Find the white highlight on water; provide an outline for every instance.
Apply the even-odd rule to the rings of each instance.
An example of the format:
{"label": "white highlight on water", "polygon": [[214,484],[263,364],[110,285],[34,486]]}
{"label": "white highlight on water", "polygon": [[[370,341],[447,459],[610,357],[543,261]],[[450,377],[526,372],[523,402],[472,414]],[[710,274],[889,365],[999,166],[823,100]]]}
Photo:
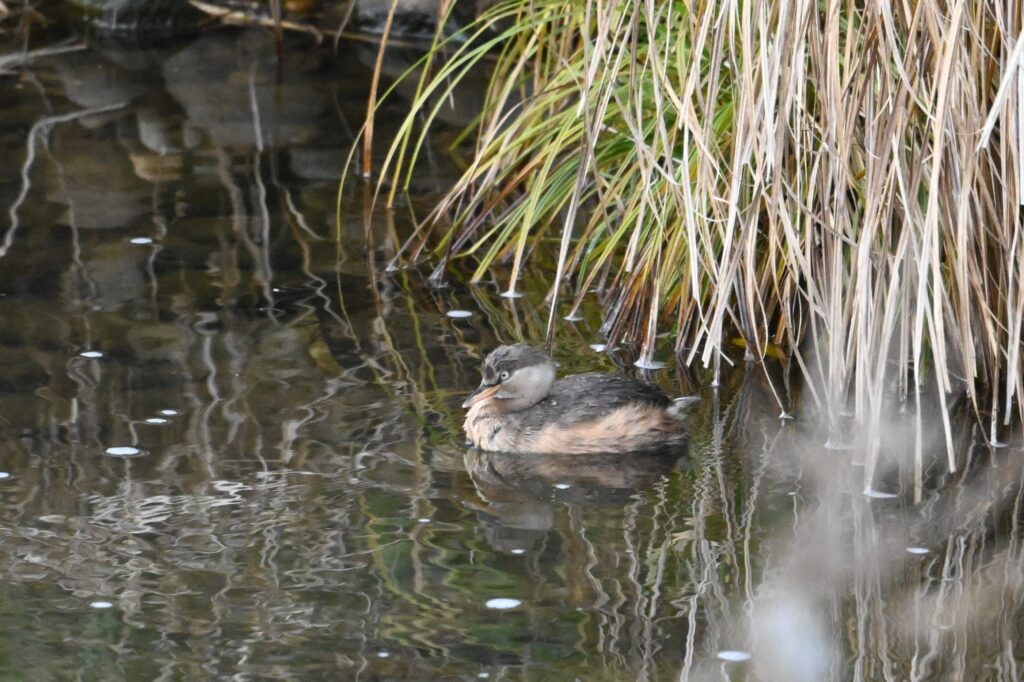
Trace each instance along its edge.
{"label": "white highlight on water", "polygon": [[142,454],[142,451],[138,448],[130,446],[113,446],[115,447],[110,447],[105,450],[106,454],[118,457],[133,457]]}
{"label": "white highlight on water", "polygon": [[169,420],[165,418],[161,417],[153,417],[145,419],[145,422],[149,424],[165,424],[169,422]]}
{"label": "white highlight on water", "polygon": [[742,662],[750,660],[752,657],[750,653],[739,650],[724,650],[719,652],[715,655],[721,660],[732,662]]}
{"label": "white highlight on water", "polygon": [[639,359],[633,363],[637,368],[653,370],[665,368],[667,363],[661,361]]}
{"label": "white highlight on water", "polygon": [[79,353],[81,357],[89,358],[91,359],[100,358],[104,356],[104,352],[93,350],[85,351]]}
{"label": "white highlight on water", "polygon": [[113,603],[108,601],[94,601],[89,604],[90,608],[99,609],[108,609],[113,607]]}
{"label": "white highlight on water", "polygon": [[526,550],[521,548],[514,548],[509,551],[513,554],[519,555],[524,554]]}
{"label": "white highlight on water", "polygon": [[163,409],[158,412],[162,415],[169,416],[173,416],[179,414],[178,410],[172,409]]}
{"label": "white highlight on water", "polygon": [[468,318],[473,315],[472,311],[464,310],[451,310],[446,313],[447,317],[459,319]]}
{"label": "white highlight on water", "polygon": [[557,483],[553,485],[556,489],[563,490],[571,488],[571,484],[565,483]]}
{"label": "white highlight on water", "polygon": [[590,348],[596,352],[605,352],[608,348],[607,344],[596,343],[594,344],[590,344]]}
{"label": "white highlight on water", "polygon": [[153,239],[149,237],[143,237],[136,237],[129,239],[130,243],[137,245],[148,245],[153,243]]}
{"label": "white highlight on water", "polygon": [[907,547],[906,552],[916,555],[922,555],[927,554],[931,551],[925,547],[912,546],[914,547]]}
{"label": "white highlight on water", "polygon": [[869,498],[878,499],[891,499],[899,497],[897,494],[880,491],[875,490],[870,488],[864,490],[863,494]]}
{"label": "white highlight on water", "polygon": [[494,598],[489,600],[485,604],[486,607],[493,609],[503,610],[515,608],[521,605],[523,601],[512,598]]}
{"label": "white highlight on water", "polygon": [[5,479],[10,477],[12,475],[8,472],[4,472],[0,471],[0,479]]}

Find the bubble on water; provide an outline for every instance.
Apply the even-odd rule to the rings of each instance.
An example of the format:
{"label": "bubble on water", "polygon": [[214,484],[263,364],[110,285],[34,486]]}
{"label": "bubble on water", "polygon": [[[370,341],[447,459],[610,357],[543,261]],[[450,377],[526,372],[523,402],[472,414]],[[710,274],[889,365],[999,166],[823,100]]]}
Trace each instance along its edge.
{"label": "bubble on water", "polygon": [[165,424],[169,422],[169,420],[165,418],[161,417],[152,417],[144,420],[148,424],[155,424],[153,425]]}
{"label": "bubble on water", "polygon": [[913,546],[906,548],[906,552],[916,555],[922,555],[927,554],[931,551],[925,547]]}
{"label": "bubble on water", "polygon": [[472,311],[457,309],[455,310],[451,310],[446,313],[447,316],[451,318],[461,319],[470,317],[473,315]]}
{"label": "bubble on water", "polygon": [[149,237],[141,236],[140,237],[136,237],[129,239],[130,243],[137,245],[148,245],[153,243],[153,239]]}
{"label": "bubble on water", "polygon": [[570,488],[572,484],[564,483],[556,483],[553,487],[560,490],[565,490]]}
{"label": "bubble on water", "polygon": [[80,353],[81,357],[89,358],[91,359],[100,358],[104,356],[104,352],[93,350],[88,350]]}
{"label": "bubble on water", "polygon": [[138,448],[130,446],[115,446],[113,447],[108,447],[105,451],[107,455],[118,457],[135,457],[144,453]]}
{"label": "bubble on water", "polygon": [[484,605],[488,608],[502,610],[515,608],[521,605],[523,601],[513,598],[494,598],[487,601]]}
{"label": "bubble on water", "polygon": [[864,491],[864,495],[870,498],[877,499],[891,499],[899,497],[897,494],[880,491],[870,488],[869,488]]}
{"label": "bubble on water", "polygon": [[108,609],[113,607],[113,603],[109,601],[97,600],[99,601],[94,601],[89,604],[90,607],[96,609]]}
{"label": "bubble on water", "polygon": [[721,660],[732,662],[742,662],[750,660],[752,657],[751,653],[739,650],[722,650],[715,655]]}
{"label": "bubble on water", "polygon": [[167,416],[173,416],[179,414],[179,411],[174,409],[163,409],[159,411],[159,414]]}

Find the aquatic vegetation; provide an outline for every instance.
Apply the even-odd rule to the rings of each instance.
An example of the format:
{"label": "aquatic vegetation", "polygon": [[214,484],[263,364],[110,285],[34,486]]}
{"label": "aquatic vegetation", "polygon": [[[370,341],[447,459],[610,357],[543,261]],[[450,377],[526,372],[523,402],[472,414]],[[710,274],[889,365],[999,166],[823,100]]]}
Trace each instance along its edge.
{"label": "aquatic vegetation", "polygon": [[[457,37],[437,40],[421,65],[414,103],[379,172],[378,197],[391,202],[411,181],[430,126],[468,72],[485,64],[491,84],[478,119],[466,135],[475,145],[464,172],[403,249],[408,261],[431,259],[442,273],[453,258],[471,257],[476,281],[497,263],[510,263],[507,292],[517,291],[525,263],[557,248],[548,329],[595,291],[606,307],[605,336],[639,344],[641,361],[651,361],[657,333],[671,330],[681,359],[717,368],[742,346],[748,360],[781,355],[802,371],[816,406],[827,416],[847,412],[872,425],[896,400],[918,406],[935,395],[944,414],[957,396],[966,395],[996,442],[997,430],[1021,414],[1024,275],[1022,112],[1017,85],[1022,55],[1020,0],[895,4],[754,0],[736,3],[513,1],[500,3]],[[949,419],[944,422],[950,469],[955,468]],[[867,447],[877,453],[879,429],[870,429]]]}

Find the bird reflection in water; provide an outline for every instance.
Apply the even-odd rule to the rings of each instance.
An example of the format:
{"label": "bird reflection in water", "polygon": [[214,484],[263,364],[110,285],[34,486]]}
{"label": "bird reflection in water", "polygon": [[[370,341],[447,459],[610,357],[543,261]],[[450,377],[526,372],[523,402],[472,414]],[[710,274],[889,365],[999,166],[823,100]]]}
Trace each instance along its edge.
{"label": "bird reflection in water", "polygon": [[479,502],[471,505],[481,516],[488,542],[496,549],[513,552],[538,546],[555,526],[555,503],[603,506],[627,505],[638,493],[650,489],[686,461],[686,450],[677,446],[660,451],[566,456],[558,455],[500,453],[471,448],[464,454],[465,465],[477,490]]}

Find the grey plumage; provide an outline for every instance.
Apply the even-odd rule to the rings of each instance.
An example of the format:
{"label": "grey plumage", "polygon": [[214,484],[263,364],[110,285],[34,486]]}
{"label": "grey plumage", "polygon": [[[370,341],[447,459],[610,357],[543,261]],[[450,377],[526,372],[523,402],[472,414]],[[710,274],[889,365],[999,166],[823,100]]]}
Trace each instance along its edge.
{"label": "grey plumage", "polygon": [[607,414],[621,407],[637,403],[666,409],[672,401],[657,387],[625,376],[592,372],[565,377],[556,381],[545,399],[536,404],[533,409],[516,413],[517,419],[525,428],[538,429],[554,421],[562,426],[569,426],[588,421]]}
{"label": "grey plumage", "polygon": [[556,380],[555,364],[544,352],[523,344],[498,347],[488,355],[483,364],[481,385],[463,403],[468,409],[464,429],[472,442],[482,449],[541,453],[545,452],[574,453],[639,451],[685,444],[686,435],[677,411],[672,410],[672,401],[657,387],[625,376],[601,373],[585,373]]}
{"label": "grey plumage", "polygon": [[485,359],[482,371],[483,384],[495,384],[503,371],[512,373],[521,368],[553,362],[549,356],[541,351],[526,344],[502,345],[490,353]]}

